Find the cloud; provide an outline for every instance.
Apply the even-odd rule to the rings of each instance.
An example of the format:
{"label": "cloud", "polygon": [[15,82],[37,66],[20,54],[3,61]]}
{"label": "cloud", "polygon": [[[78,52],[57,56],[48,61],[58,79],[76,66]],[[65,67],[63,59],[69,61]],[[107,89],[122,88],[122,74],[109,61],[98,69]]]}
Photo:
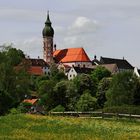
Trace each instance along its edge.
{"label": "cloud", "polygon": [[[89,38],[93,40],[95,32],[97,31],[100,26],[99,22],[96,20],[91,19],[86,17],[80,16],[76,18],[69,26],[65,27],[61,27],[57,28],[56,32],[54,32],[58,35],[63,35],[63,38],[61,38],[61,42],[58,38],[59,41],[58,42],[58,48],[66,48],[70,47],[68,48],[75,47],[87,47],[87,48],[91,46],[91,43],[88,42],[92,42],[89,39]],[[59,46],[60,43],[61,46]],[[89,46],[86,45],[88,44]]]}
{"label": "cloud", "polygon": [[33,10],[25,9],[11,8],[7,8],[8,7],[4,8],[0,8],[0,16],[1,20],[9,20],[13,19],[14,20],[18,20],[22,21],[25,20],[25,21],[29,20],[33,20],[40,21],[40,16],[41,18],[42,14],[40,11],[35,10],[31,9]]}
{"label": "cloud", "polygon": [[76,36],[69,36],[65,37],[63,41],[65,42],[63,42],[65,47],[71,47],[72,45],[72,47],[76,45],[78,41],[78,37]]}
{"label": "cloud", "polygon": [[77,17],[77,18],[72,25],[73,26],[68,27],[68,35],[80,35],[85,34],[92,33],[96,30],[98,26],[98,22],[96,20],[92,20],[86,17]]}
{"label": "cloud", "polygon": [[33,57],[37,58],[39,55],[42,59],[43,53],[43,48],[42,39],[41,38],[33,37],[34,38],[25,39],[16,41],[15,43],[14,41],[14,47],[15,47],[19,49],[23,50],[23,51],[25,54],[31,56],[29,57]]}

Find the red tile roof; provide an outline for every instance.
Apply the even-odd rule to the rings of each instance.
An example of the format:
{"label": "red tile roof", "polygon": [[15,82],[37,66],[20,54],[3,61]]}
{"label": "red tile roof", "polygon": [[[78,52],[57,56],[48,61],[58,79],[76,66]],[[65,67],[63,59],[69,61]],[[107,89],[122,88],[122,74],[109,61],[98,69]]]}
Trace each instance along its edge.
{"label": "red tile roof", "polygon": [[67,48],[69,49],[57,50],[53,53],[53,55],[55,58],[56,62],[60,62],[64,63],[71,62],[90,62],[90,60],[83,48]]}
{"label": "red tile roof", "polygon": [[26,99],[22,102],[31,103],[32,105],[36,103],[38,99]]}
{"label": "red tile roof", "polygon": [[28,71],[30,73],[36,75],[43,75],[43,72],[42,67],[38,66],[31,66]]}
{"label": "red tile roof", "polygon": [[41,59],[37,58],[39,59],[27,58],[26,59],[22,59],[24,60],[19,64],[21,65],[26,64],[27,65],[28,64],[30,66],[36,66],[45,67],[49,67],[48,63],[43,60],[44,59]]}
{"label": "red tile roof", "polygon": [[18,71],[26,66],[26,71],[30,73],[30,74],[37,75],[43,75],[44,73],[43,71],[43,67],[49,67],[49,65],[42,59],[32,59],[28,58],[27,60],[27,58],[23,60],[19,65],[14,68]]}

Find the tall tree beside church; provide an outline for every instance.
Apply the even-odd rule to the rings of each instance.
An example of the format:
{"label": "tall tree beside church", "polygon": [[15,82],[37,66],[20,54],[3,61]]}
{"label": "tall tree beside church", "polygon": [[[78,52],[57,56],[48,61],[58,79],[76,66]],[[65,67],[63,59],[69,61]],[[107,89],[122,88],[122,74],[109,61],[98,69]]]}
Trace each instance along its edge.
{"label": "tall tree beside church", "polygon": [[106,94],[107,95],[107,99],[106,106],[114,106],[129,105],[133,105],[134,103],[134,99],[139,93],[140,92],[136,92],[138,88],[137,86],[138,82],[138,78],[132,73],[134,72],[125,71],[127,72],[122,72],[117,74],[113,76],[110,86],[110,87]]}
{"label": "tall tree beside church", "polygon": [[[10,108],[15,106],[16,104],[22,100],[24,96],[28,91],[27,92],[28,88],[27,89],[29,78],[25,73],[25,71],[16,71],[15,66],[16,65],[21,62],[23,55],[21,55],[22,53],[23,52],[18,50],[11,48],[7,49],[3,49],[1,53],[0,51],[0,59],[1,57],[0,66],[0,114],[3,114],[7,112]],[[13,52],[14,50],[14,54]],[[17,61],[14,61],[15,60]]]}
{"label": "tall tree beside church", "polygon": [[18,50],[15,48],[10,48],[6,53],[7,56],[9,61],[10,61],[11,65],[15,66],[19,64],[22,60],[24,57],[25,59],[25,57],[24,53],[20,50],[18,48]]}

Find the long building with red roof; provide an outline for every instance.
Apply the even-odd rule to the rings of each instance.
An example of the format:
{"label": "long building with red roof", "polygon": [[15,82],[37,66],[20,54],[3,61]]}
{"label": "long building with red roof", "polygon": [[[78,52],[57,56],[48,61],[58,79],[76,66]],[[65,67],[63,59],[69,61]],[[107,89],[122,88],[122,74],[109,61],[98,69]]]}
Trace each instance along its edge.
{"label": "long building with red roof", "polygon": [[53,52],[53,55],[55,62],[60,64],[62,63],[66,65],[72,66],[76,66],[87,67],[91,66],[91,61],[83,48],[66,48],[68,49],[57,50]]}

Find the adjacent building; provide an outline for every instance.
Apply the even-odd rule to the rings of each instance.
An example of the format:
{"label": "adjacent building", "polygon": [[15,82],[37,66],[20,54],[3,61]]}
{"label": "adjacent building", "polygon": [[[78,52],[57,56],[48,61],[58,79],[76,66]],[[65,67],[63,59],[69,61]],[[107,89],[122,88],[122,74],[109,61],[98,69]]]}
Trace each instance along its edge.
{"label": "adjacent building", "polygon": [[42,59],[37,58],[39,59],[27,58],[23,60],[16,68],[18,70],[24,68],[28,71],[27,72],[33,75],[38,76],[43,75],[49,73],[49,67],[48,63],[47,63]]}
{"label": "adjacent building", "polygon": [[77,75],[82,74],[90,74],[94,69],[93,68],[79,67],[70,67],[72,68],[68,71],[67,76],[69,81],[70,80],[74,79]]}
{"label": "adjacent building", "polygon": [[118,68],[118,70],[119,72],[127,70],[132,70],[133,72],[134,68],[127,60],[123,58],[124,59],[118,59],[103,57],[100,58],[100,63],[103,64],[116,64]]}

